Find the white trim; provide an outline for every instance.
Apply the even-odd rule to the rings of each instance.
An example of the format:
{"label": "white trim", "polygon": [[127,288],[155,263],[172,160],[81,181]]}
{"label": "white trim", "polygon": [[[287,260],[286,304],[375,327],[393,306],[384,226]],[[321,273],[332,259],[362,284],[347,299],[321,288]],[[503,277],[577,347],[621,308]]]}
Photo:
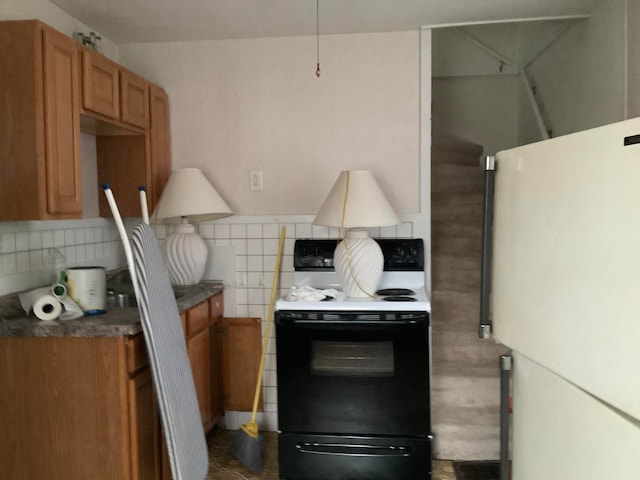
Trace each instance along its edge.
{"label": "white trim", "polygon": [[421,26],[420,30],[430,30],[436,28],[443,28],[480,25],[487,25],[509,23],[534,22],[541,21],[566,20],[577,19],[587,19],[592,16],[589,14],[580,14],[578,15],[552,16],[545,17],[523,18],[506,19],[500,20],[476,21],[463,22],[455,23],[437,24]]}
{"label": "white trim", "polygon": [[27,221],[4,221],[0,222],[0,233],[31,231],[60,230],[74,228],[103,227],[114,226],[113,219],[108,218],[90,218],[88,219],[66,220]]}

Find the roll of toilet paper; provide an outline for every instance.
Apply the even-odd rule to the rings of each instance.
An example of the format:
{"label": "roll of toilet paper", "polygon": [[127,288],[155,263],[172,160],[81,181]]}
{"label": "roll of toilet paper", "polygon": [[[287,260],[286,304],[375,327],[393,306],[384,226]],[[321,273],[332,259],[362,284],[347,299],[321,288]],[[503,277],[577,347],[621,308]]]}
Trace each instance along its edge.
{"label": "roll of toilet paper", "polygon": [[62,305],[58,299],[52,295],[46,294],[37,298],[33,304],[33,311],[35,316],[41,320],[47,321],[56,320],[60,315],[63,309]]}

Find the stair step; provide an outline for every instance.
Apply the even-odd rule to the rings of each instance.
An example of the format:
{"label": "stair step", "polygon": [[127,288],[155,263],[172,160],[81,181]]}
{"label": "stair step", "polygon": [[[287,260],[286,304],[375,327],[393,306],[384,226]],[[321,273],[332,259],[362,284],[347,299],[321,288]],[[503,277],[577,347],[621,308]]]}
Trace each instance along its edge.
{"label": "stair step", "polygon": [[500,356],[508,351],[508,348],[491,340],[486,340],[480,339],[477,335],[477,329],[471,330],[465,334],[458,332],[441,332],[434,327],[432,334],[432,358],[434,366],[445,363],[455,363],[461,366],[475,365],[491,367],[497,365]]}
{"label": "stair step", "polygon": [[478,366],[461,367],[456,371],[454,367],[448,367],[455,372],[455,375],[443,374],[438,374],[439,369],[434,364],[434,372],[432,376],[432,406],[441,406],[449,408],[457,407],[476,408],[498,407],[499,403],[499,393],[500,371],[495,361],[496,368],[485,367],[482,375],[477,376]]}
{"label": "stair step", "polygon": [[478,166],[470,166],[455,164],[433,164],[431,174],[431,193],[482,193],[484,190],[484,177],[483,170]]}
{"label": "stair step", "polygon": [[495,460],[499,458],[499,427],[494,426],[476,427],[472,427],[461,425],[444,424],[433,427],[434,435],[434,447],[433,454],[435,459],[457,460],[461,461],[470,460]]}
{"label": "stair step", "polygon": [[431,215],[432,222],[453,222],[471,224],[479,224],[482,222],[483,206],[483,197],[482,193],[462,193],[440,192],[432,194]]}
{"label": "stair step", "polygon": [[443,135],[435,135],[432,137],[431,160],[432,164],[441,163],[458,163],[478,166],[483,152],[483,146],[449,136]]}
{"label": "stair step", "polygon": [[463,292],[471,292],[475,291],[479,292],[480,280],[480,258],[467,258],[462,256],[448,255],[437,255],[432,258],[431,272],[433,285],[442,289]]}

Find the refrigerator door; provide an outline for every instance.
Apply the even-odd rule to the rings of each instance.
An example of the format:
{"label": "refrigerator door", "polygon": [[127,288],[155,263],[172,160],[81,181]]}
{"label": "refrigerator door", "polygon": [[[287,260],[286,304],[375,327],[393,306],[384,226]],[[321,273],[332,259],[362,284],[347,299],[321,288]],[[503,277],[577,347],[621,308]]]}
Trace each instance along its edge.
{"label": "refrigerator door", "polygon": [[496,165],[491,302],[493,332],[496,340],[523,354],[607,403],[640,420],[640,246],[640,145],[624,138],[640,134],[640,118],[627,121],[497,153]]}
{"label": "refrigerator door", "polygon": [[596,480],[624,480],[637,478],[640,470],[640,424],[524,356],[514,352],[512,369],[513,377],[513,448],[512,479],[517,480],[565,479]]}

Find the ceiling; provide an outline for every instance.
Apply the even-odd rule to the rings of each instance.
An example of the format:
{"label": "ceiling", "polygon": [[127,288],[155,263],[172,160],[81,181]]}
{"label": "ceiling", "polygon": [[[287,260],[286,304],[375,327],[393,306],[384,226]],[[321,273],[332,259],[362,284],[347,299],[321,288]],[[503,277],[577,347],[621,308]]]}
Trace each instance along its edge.
{"label": "ceiling", "polygon": [[[53,0],[49,1],[117,44],[127,43],[282,36],[311,35],[316,34],[316,0]],[[600,0],[319,0],[319,28],[321,34],[358,33],[415,30],[422,26],[539,18],[588,14]]]}

